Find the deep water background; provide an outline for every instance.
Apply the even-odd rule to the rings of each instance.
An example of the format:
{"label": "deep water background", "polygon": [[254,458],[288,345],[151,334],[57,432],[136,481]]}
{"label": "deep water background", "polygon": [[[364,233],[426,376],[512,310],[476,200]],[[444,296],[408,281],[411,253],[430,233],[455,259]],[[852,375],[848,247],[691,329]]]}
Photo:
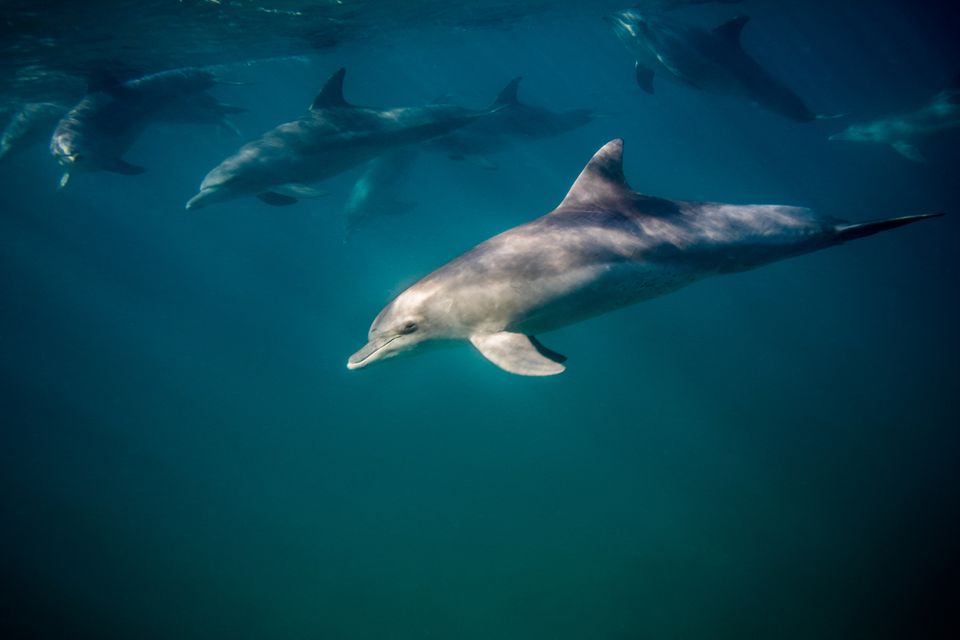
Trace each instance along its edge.
{"label": "deep water background", "polygon": [[[660,82],[653,97],[634,86],[632,59],[601,19],[529,17],[506,29],[436,29],[389,41],[347,43],[321,55],[233,67],[229,75],[255,84],[217,89],[218,97],[251,110],[235,120],[246,138],[299,115],[331,71],[347,66],[347,99],[372,106],[419,104],[446,92],[462,105],[485,106],[511,77],[522,74],[521,100],[554,108],[596,107],[604,116],[581,130],[498,154],[496,172],[424,154],[409,181],[415,211],[377,220],[345,245],[341,207],[357,171],[328,182],[332,196],[281,209],[248,198],[189,214],[182,209],[205,173],[240,144],[205,127],[153,127],[125,157],[150,169],[144,176],[81,175],[57,193],[58,169],[42,147],[0,168],[0,371],[3,401],[0,436],[0,628],[6,637],[185,638],[887,638],[955,637],[960,493],[958,379],[960,193],[956,139],[933,146],[928,164],[911,164],[886,147],[826,141],[848,122],[918,105],[944,86],[960,66],[956,15],[918,3],[757,3],[743,44],[818,110],[849,114],[848,119],[799,125],[742,104]],[[687,199],[800,204],[854,220],[942,210],[946,217],[742,274],[706,280],[678,293],[540,337],[570,358],[566,374],[545,380],[509,376],[463,346],[350,372],[344,366],[379,309],[405,286],[488,236],[552,210],[595,149],[615,136],[626,139],[626,175],[636,190]],[[684,17],[713,25],[740,9],[707,6]]]}

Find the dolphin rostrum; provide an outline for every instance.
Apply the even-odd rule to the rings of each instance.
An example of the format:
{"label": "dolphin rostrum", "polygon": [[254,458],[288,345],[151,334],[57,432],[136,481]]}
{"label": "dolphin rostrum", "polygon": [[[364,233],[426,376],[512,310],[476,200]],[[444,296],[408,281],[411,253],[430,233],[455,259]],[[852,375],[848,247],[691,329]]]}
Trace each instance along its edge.
{"label": "dolphin rostrum", "polygon": [[206,175],[198,193],[185,205],[188,210],[244,196],[256,196],[267,204],[281,206],[295,203],[300,198],[311,197],[323,193],[310,186],[391,150],[446,134],[496,110],[473,110],[446,105],[384,109],[355,106],[345,100],[343,94],[344,69],[340,69],[331,76],[304,116],[294,121],[280,125],[245,145]]}
{"label": "dolphin rostrum", "polygon": [[914,162],[923,162],[927,160],[918,147],[928,140],[960,129],[960,74],[958,74],[948,88],[938,93],[926,104],[910,112],[880,118],[870,122],[853,124],[843,131],[830,136],[830,140],[869,142],[888,144],[902,156]]}
{"label": "dolphin rostrum", "polygon": [[667,293],[710,275],[743,271],[942,214],[917,215],[863,223],[850,223],[819,215],[806,208],[778,205],[738,205],[670,200],[631,191],[622,171],[622,139],[608,142],[591,159],[558,207],[547,215],[493,237],[431,273],[401,293],[378,314],[369,331],[369,343],[349,358],[348,368],[355,369],[413,349],[429,341],[467,340],[486,358],[510,373],[533,376],[556,375],[564,371],[564,357],[545,347],[533,336]]}
{"label": "dolphin rostrum", "polygon": [[665,76],[695,89],[718,94],[739,96],[752,102],[765,109],[796,121],[805,122],[834,116],[814,114],[791,89],[775,78],[742,48],[740,38],[742,30],[749,20],[749,16],[740,16],[724,23],[712,30],[706,30],[665,18],[662,14],[644,13],[635,9],[626,9],[605,17],[627,48],[636,57],[635,78],[639,86],[647,93],[654,93],[654,75],[658,70]]}
{"label": "dolphin rostrum", "polygon": [[217,83],[215,76],[207,71],[195,68],[182,68],[152,74],[125,82],[109,81],[94,88],[59,121],[50,142],[51,153],[65,169],[60,186],[65,186],[73,172],[102,170],[128,175],[143,174],[147,169],[125,161],[122,156],[150,123],[159,121],[176,122],[216,123],[226,126],[225,115],[244,110],[221,104],[205,92]]}

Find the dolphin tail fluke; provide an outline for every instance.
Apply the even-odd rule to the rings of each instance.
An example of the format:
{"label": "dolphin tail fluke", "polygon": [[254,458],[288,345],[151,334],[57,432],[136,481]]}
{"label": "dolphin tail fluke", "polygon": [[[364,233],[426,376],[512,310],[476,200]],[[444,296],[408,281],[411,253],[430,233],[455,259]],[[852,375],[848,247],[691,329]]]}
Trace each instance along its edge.
{"label": "dolphin tail fluke", "polygon": [[921,214],[863,223],[854,223],[837,225],[836,230],[838,242],[845,242],[869,236],[884,231],[927,219],[940,217],[946,214],[942,213]]}
{"label": "dolphin tail fluke", "polygon": [[846,117],[847,114],[843,113],[836,114],[826,113],[818,113],[820,114],[815,114],[814,119],[817,120],[828,120],[837,119],[841,118]]}

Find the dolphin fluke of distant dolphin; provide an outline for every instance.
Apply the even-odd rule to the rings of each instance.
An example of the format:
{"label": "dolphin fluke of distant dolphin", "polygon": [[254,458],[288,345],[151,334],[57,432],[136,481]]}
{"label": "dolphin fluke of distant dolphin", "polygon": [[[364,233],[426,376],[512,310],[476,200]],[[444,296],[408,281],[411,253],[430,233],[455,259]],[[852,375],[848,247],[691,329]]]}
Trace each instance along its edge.
{"label": "dolphin fluke of distant dolphin", "polygon": [[625,181],[622,165],[622,139],[604,145],[588,163],[560,205],[547,215],[493,237],[431,273],[400,294],[381,311],[370,327],[367,344],[348,359],[348,368],[356,369],[437,341],[468,341],[486,358],[509,373],[532,376],[554,375],[565,371],[564,357],[542,345],[536,335],[664,294],[711,275],[745,271],[783,259],[822,249],[943,214],[916,215],[863,223],[850,223],[818,214],[807,208],[778,205],[738,205],[671,200],[633,192]]}
{"label": "dolphin fluke of distant dolphin", "polygon": [[154,122],[193,123],[212,123],[230,127],[226,116],[244,109],[221,104],[206,92],[218,83],[214,74],[199,68],[181,68],[152,74],[124,82],[106,78],[91,86],[86,96],[59,121],[50,141],[50,151],[65,169],[60,186],[65,186],[74,172],[102,170],[127,175],[143,174],[147,169],[127,161],[122,157],[147,126]]}
{"label": "dolphin fluke of distant dolphin", "polygon": [[498,104],[487,110],[472,110],[443,104],[385,109],[357,106],[347,102],[342,92],[346,69],[339,69],[329,79],[304,116],[294,121],[280,125],[247,144],[208,173],[201,184],[199,193],[186,203],[188,210],[244,196],[255,196],[267,204],[278,206],[294,204],[299,200],[322,193],[312,185],[392,150],[447,134],[501,108]]}
{"label": "dolphin fluke of distant dolphin", "polygon": [[880,118],[869,122],[853,124],[843,131],[830,136],[829,140],[840,141],[869,142],[889,145],[903,157],[915,162],[925,162],[926,159],[920,148],[928,141],[960,130],[960,72],[948,87],[935,95],[924,105],[912,111]]}
{"label": "dolphin fluke of distant dolphin", "polygon": [[738,96],[770,111],[799,122],[836,117],[812,112],[797,94],[761,66],[741,45],[741,32],[751,18],[739,16],[711,30],[706,30],[670,19],[661,14],[628,9],[605,17],[626,47],[635,57],[635,79],[640,88],[650,94],[654,94],[654,77],[658,74],[692,88],[717,94]]}

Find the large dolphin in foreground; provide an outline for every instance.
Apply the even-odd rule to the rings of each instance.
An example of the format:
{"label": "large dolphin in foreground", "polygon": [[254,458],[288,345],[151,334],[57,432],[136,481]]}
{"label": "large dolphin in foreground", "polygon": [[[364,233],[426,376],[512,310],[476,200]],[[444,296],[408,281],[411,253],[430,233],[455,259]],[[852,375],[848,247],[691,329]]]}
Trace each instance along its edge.
{"label": "large dolphin in foreground", "polygon": [[667,19],[662,15],[627,9],[605,17],[636,60],[635,72],[638,85],[648,93],[654,93],[654,77],[656,72],[690,87],[712,93],[737,96],[750,101],[765,109],[799,122],[806,122],[821,118],[834,117],[813,113],[792,90],[775,78],[741,47],[740,37],[742,30],[749,20],[747,16],[737,17],[711,30],[706,30]]}
{"label": "large dolphin in foreground", "polygon": [[941,214],[917,215],[864,223],[850,223],[815,214],[811,209],[778,205],[737,205],[669,200],[631,191],[624,178],[622,167],[622,140],[613,140],[594,155],[559,206],[549,214],[491,238],[420,280],[389,303],[371,324],[368,344],[350,357],[347,368],[354,369],[406,352],[432,341],[465,340],[496,365],[513,374],[536,376],[554,375],[564,371],[564,357],[546,348],[533,336],[670,292],[707,276],[748,270],[783,259],[822,249]]}
{"label": "large dolphin in foreground", "polygon": [[926,141],[960,129],[960,74],[958,74],[948,88],[938,93],[926,104],[910,112],[888,116],[870,122],[853,124],[843,131],[830,136],[830,140],[880,143],[889,145],[901,155],[914,162],[924,162],[926,159],[918,147]]}
{"label": "large dolphin in foreground", "polygon": [[277,127],[244,146],[207,174],[198,193],[185,206],[190,209],[245,196],[256,196],[270,205],[289,205],[304,197],[310,197],[323,193],[310,186],[389,151],[449,133],[493,111],[480,111],[445,105],[383,109],[356,106],[348,103],[343,96],[344,69],[340,69],[331,76],[305,116]]}
{"label": "large dolphin in foreground", "polygon": [[66,185],[73,172],[102,170],[127,175],[143,174],[147,170],[121,158],[148,125],[158,121],[228,125],[226,115],[245,110],[221,104],[205,91],[218,84],[213,73],[197,68],[182,68],[152,74],[122,83],[111,81],[91,91],[59,121],[50,141],[51,153],[65,169],[60,186]]}

